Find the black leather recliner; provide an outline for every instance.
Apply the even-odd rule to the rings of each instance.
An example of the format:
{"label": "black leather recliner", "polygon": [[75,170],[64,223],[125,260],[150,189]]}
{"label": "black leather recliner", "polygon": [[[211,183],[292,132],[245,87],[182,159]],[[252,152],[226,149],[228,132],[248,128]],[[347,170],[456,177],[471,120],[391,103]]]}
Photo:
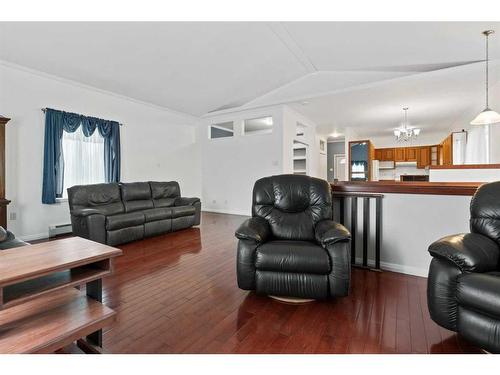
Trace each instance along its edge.
{"label": "black leather recliner", "polygon": [[500,185],[500,181],[481,185],[473,197],[470,206],[470,233],[454,235],[443,238],[430,245],[429,251],[433,258],[429,271],[427,295],[430,314],[434,321],[445,328],[455,331],[474,344],[491,352],[500,353],[500,347]]}
{"label": "black leather recliner", "polygon": [[332,220],[332,199],[330,185],[325,180],[299,175],[280,175],[260,179],[255,184],[253,191],[252,217],[244,222],[235,233],[239,240],[237,254],[237,277],[239,288],[246,290],[254,290],[260,294],[288,297],[323,299],[334,296],[345,296],[349,293],[350,275],[350,233],[344,226]]}

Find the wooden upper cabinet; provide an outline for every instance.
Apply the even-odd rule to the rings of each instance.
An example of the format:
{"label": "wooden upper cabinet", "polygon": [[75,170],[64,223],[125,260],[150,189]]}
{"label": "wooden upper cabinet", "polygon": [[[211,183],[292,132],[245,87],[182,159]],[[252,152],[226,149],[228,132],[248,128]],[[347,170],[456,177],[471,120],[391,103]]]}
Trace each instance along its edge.
{"label": "wooden upper cabinet", "polygon": [[415,147],[407,147],[406,150],[406,161],[410,162],[417,161],[419,148]]}
{"label": "wooden upper cabinet", "polygon": [[452,134],[450,134],[441,144],[441,157],[442,165],[451,165],[453,164],[452,151]]}
{"label": "wooden upper cabinet", "polygon": [[395,148],[394,151],[394,160],[397,162],[402,162],[406,161],[406,149],[401,147],[399,148]]}
{"label": "wooden upper cabinet", "polygon": [[394,149],[392,148],[382,148],[380,149],[375,149],[375,155],[374,159],[376,160],[383,161],[394,161]]}
{"label": "wooden upper cabinet", "polygon": [[382,160],[387,161],[394,161],[394,149],[392,148],[388,148],[386,149],[382,149]]}
{"label": "wooden upper cabinet", "polygon": [[418,149],[417,168],[424,168],[428,167],[431,163],[431,147],[427,146],[423,146],[425,147],[419,147]]}

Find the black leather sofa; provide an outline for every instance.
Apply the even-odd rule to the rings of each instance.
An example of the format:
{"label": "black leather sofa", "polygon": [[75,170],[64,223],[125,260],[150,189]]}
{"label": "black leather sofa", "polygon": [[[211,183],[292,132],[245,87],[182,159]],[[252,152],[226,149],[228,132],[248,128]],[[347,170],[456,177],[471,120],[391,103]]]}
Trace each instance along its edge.
{"label": "black leather sofa", "polygon": [[0,250],[5,250],[24,246],[29,245],[29,244],[15,237],[15,235],[11,232],[7,230],[0,226]]}
{"label": "black leather sofa", "polygon": [[237,281],[240,288],[246,290],[255,290],[257,293],[282,297],[293,297],[313,299],[324,299],[335,296],[345,296],[349,293],[350,275],[350,233],[346,228],[332,220],[332,199],[330,186],[326,181],[301,175],[280,175],[260,179],[255,184],[253,191],[252,217],[244,222],[236,231],[236,236],[239,240],[237,251]]}
{"label": "black leather sofa", "polygon": [[68,197],[73,233],[78,236],[109,245],[116,245],[190,227],[200,224],[201,203],[199,198],[189,198],[181,197],[179,184],[173,180],[172,182],[152,182],[112,183],[74,186],[68,189]]}
{"label": "black leather sofa", "polygon": [[470,206],[470,233],[454,235],[442,238],[430,245],[429,251],[433,258],[430,266],[427,293],[430,315],[435,322],[448,329],[455,331],[474,344],[490,352],[500,353],[500,191],[500,181],[481,185],[473,197]]}

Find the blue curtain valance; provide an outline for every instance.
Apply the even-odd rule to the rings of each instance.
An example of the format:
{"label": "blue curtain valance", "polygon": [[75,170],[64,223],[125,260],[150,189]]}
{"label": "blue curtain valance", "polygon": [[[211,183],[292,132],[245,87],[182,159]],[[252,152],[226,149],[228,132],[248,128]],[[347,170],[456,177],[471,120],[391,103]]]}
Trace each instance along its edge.
{"label": "blue curtain valance", "polygon": [[56,203],[56,198],[62,196],[64,179],[64,160],[62,144],[63,131],[74,133],[81,125],[83,134],[89,138],[97,129],[99,133],[104,139],[104,167],[106,182],[118,182],[120,178],[120,127],[118,122],[91,117],[78,114],[51,109],[47,109],[45,115],[44,161],[42,199],[42,203],[47,204],[51,204]]}

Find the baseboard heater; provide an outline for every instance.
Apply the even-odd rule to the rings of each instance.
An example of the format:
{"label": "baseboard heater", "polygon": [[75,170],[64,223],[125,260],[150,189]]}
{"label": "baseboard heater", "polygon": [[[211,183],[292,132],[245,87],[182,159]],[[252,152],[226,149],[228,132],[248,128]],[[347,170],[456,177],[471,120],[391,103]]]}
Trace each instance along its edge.
{"label": "baseboard heater", "polygon": [[57,237],[57,236],[65,234],[72,233],[72,227],[71,223],[65,223],[67,224],[63,224],[53,225],[49,226],[49,238]]}

